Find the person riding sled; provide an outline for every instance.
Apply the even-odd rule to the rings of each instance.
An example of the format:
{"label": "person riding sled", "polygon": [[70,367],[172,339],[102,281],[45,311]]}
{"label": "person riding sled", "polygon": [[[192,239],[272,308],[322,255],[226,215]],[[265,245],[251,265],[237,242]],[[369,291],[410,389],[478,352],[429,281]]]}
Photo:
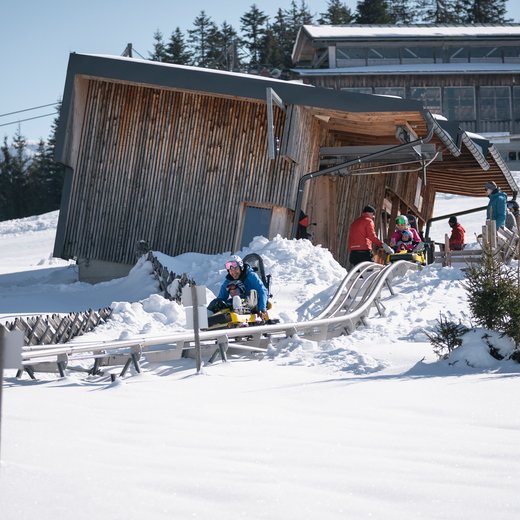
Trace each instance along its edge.
{"label": "person riding sled", "polygon": [[397,245],[400,241],[402,245],[402,235],[405,231],[411,234],[411,241],[406,241],[407,245],[404,249],[411,250],[416,245],[422,241],[420,236],[416,229],[410,226],[407,217],[403,215],[396,216],[396,229],[392,234],[390,240],[390,246],[395,249]]}
{"label": "person riding sled", "polygon": [[227,273],[216,298],[208,305],[208,309],[212,312],[216,312],[225,308],[229,308],[233,298],[232,291],[239,290],[238,294],[243,298],[247,299],[251,308],[251,313],[255,313],[263,319],[267,319],[267,309],[268,291],[261,279],[247,263],[244,263],[241,257],[237,255],[232,255],[225,265]]}

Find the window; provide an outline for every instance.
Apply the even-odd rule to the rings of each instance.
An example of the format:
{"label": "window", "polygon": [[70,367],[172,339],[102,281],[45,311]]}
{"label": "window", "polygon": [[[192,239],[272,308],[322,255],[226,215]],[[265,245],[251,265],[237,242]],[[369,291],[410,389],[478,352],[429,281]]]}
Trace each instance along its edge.
{"label": "window", "polygon": [[431,63],[435,62],[435,51],[433,47],[406,47],[401,50],[401,57],[403,63]]}
{"label": "window", "polygon": [[520,86],[514,86],[513,89],[513,119],[516,120],[520,120]]}
{"label": "window", "polygon": [[475,101],[475,92],[473,87],[445,87],[444,92],[444,114],[449,120],[462,121],[476,120]]}
{"label": "window", "polygon": [[352,92],[366,94],[372,94],[372,88],[370,87],[351,87],[347,88],[342,88],[339,90],[347,92]]}
{"label": "window", "polygon": [[269,234],[272,210],[271,208],[259,207],[247,205],[245,208],[245,213],[240,248],[248,246],[255,236],[263,236],[269,239]]}
{"label": "window", "polygon": [[394,47],[374,47],[368,49],[368,53],[367,60],[368,65],[381,64],[399,64],[400,60],[399,49]]}
{"label": "window", "polygon": [[403,98],[405,98],[405,88],[403,87],[375,87],[374,92],[376,93],[375,94],[391,96],[395,96]]}
{"label": "window", "polygon": [[469,62],[469,49],[462,47],[451,47],[446,50],[447,52],[448,62],[456,63],[459,62]]}
{"label": "window", "polygon": [[508,154],[508,160],[511,161],[516,161],[517,157],[517,153],[514,151],[509,151]]}
{"label": "window", "polygon": [[509,87],[481,87],[480,92],[480,118],[483,120],[494,121],[507,120],[511,119],[511,106],[510,91]]}
{"label": "window", "polygon": [[441,95],[441,91],[440,87],[411,87],[410,94],[410,98],[418,100],[422,102],[425,108],[436,114],[442,114]]}
{"label": "window", "polygon": [[470,49],[470,62],[502,62],[502,55],[500,47],[476,47]]}

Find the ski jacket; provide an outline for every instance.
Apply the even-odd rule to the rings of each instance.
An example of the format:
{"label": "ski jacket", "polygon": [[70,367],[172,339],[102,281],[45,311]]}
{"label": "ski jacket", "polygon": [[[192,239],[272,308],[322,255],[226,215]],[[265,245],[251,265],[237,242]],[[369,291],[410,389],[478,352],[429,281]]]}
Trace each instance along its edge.
{"label": "ski jacket", "polygon": [[[241,271],[241,274],[238,280],[243,283],[246,292],[246,296],[249,296],[252,289],[256,290],[258,297],[258,311],[265,312],[267,309],[267,303],[268,295],[267,290],[261,279],[248,264],[245,264]],[[217,298],[225,301],[230,297],[226,287],[231,283],[235,283],[236,281],[228,272],[221,287]]]}
{"label": "ski jacket", "polygon": [[501,191],[497,188],[488,196],[490,200],[487,207],[487,220],[496,220],[496,228],[503,228],[505,224],[507,209],[507,197],[505,193]]}
{"label": "ski jacket", "polygon": [[465,242],[465,229],[458,222],[452,229],[451,235],[449,239],[449,246],[450,250],[462,250],[464,246]]}
{"label": "ski jacket", "polygon": [[[412,235],[412,240],[415,244],[422,241],[420,236],[416,229],[408,226],[407,231],[409,231]],[[390,245],[397,244],[397,242],[401,241],[401,231],[397,228],[392,234],[391,236]]]}
{"label": "ski jacket", "polygon": [[517,218],[518,212],[509,212],[509,210],[506,216],[505,227],[511,231],[516,231],[517,227]]}
{"label": "ski jacket", "polygon": [[351,251],[372,250],[372,244],[374,244],[378,247],[382,247],[383,244],[376,235],[374,223],[370,213],[366,212],[361,214],[361,216],[354,220],[350,226],[348,240],[348,250]]}

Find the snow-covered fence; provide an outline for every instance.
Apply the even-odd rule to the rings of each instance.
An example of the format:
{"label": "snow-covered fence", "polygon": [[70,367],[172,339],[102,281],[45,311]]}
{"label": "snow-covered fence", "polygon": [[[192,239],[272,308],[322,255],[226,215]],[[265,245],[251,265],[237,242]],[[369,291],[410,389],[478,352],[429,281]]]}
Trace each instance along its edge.
{"label": "snow-covered fence", "polygon": [[97,310],[90,310],[79,312],[72,312],[65,315],[56,314],[25,317],[16,317],[13,321],[0,324],[1,327],[8,331],[17,330],[24,332],[24,343],[26,346],[64,343],[70,340],[74,337],[79,336],[94,329],[98,324],[106,322],[109,318],[112,312],[111,308],[108,307]]}
{"label": "snow-covered fence", "polygon": [[188,277],[186,273],[179,275],[167,269],[155,256],[152,251],[148,251],[147,260],[151,262],[153,267],[154,275],[158,281],[164,297],[167,299],[181,303],[182,290],[184,286],[195,284],[194,280]]}

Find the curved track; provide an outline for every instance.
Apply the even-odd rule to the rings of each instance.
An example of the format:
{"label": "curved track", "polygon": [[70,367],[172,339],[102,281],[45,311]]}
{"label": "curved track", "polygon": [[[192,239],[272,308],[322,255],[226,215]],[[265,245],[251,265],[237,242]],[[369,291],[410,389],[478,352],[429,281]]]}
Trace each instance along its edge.
{"label": "curved track", "polygon": [[[374,306],[382,316],[385,310],[380,301],[381,292],[386,288],[392,293],[391,282],[394,277],[404,274],[407,270],[421,268],[415,264],[405,261],[401,261],[385,266],[370,262],[364,262],[354,267],[341,282],[332,298],[321,312],[311,319],[306,321],[257,326],[253,327],[202,331],[198,334],[201,347],[215,351],[216,345],[221,349],[221,353],[233,348],[249,351],[265,351],[268,345],[280,339],[296,335],[318,341],[350,333],[360,324],[365,324],[371,310]],[[181,352],[195,348],[195,335],[193,330],[164,336],[144,337],[119,341],[33,346],[23,348],[22,357],[24,367],[35,367],[43,362],[54,364],[61,362],[64,367],[75,357],[98,359],[104,357],[104,364],[122,364],[122,359],[133,359],[135,364],[142,354],[150,361],[180,358]]]}

